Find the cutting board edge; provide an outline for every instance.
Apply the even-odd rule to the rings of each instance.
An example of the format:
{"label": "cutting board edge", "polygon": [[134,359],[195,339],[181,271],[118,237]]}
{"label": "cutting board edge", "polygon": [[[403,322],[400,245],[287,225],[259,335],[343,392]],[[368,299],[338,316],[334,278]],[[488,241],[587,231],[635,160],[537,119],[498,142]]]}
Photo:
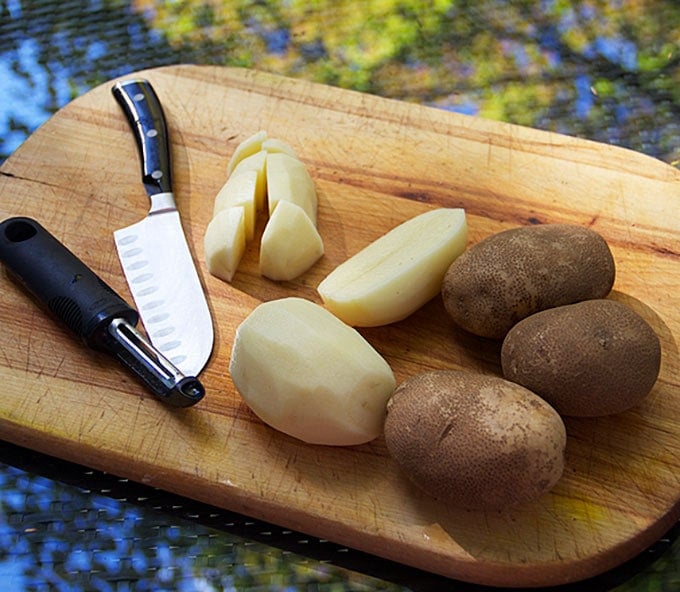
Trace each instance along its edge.
{"label": "cutting board edge", "polygon": [[[97,470],[147,486],[161,489],[197,502],[250,517],[364,552],[390,562],[405,565],[449,579],[478,585],[505,588],[534,588],[575,584],[620,567],[637,556],[666,534],[680,519],[680,499],[663,517],[633,538],[627,539],[597,555],[592,555],[577,562],[550,561],[539,564],[524,565],[516,563],[479,563],[472,555],[469,561],[430,551],[425,546],[410,544],[406,542],[385,544],[379,533],[360,532],[344,523],[292,509],[283,515],[277,503],[259,497],[253,504],[253,497],[236,489],[226,491],[224,487],[196,477],[191,483],[177,478],[168,466],[159,472],[157,465],[140,461],[131,464],[123,453],[116,452],[105,461],[99,461],[98,448],[92,444],[75,443],[65,438],[49,435],[37,444],[31,438],[34,431],[28,426],[0,421],[0,436],[7,441],[66,461]],[[187,476],[177,471],[183,477]]]}

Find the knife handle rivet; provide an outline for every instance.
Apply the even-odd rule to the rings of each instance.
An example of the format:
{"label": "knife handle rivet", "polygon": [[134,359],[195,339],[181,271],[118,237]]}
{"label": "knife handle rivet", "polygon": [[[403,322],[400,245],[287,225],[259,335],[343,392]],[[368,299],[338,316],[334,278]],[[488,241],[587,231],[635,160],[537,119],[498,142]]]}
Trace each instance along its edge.
{"label": "knife handle rivet", "polygon": [[151,174],[152,178],[156,180],[160,179],[163,176],[163,172],[159,170],[154,170]]}
{"label": "knife handle rivet", "polygon": [[156,137],[158,135],[158,131],[155,129],[150,129],[146,132],[146,136],[150,138]]}

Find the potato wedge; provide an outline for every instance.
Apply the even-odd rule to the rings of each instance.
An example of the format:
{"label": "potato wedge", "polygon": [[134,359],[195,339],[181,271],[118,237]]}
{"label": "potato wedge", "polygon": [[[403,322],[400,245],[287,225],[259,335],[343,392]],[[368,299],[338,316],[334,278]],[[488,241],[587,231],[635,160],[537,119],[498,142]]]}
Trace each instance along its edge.
{"label": "potato wedge", "polygon": [[232,155],[227,167],[227,175],[231,175],[236,166],[244,159],[260,151],[263,143],[267,138],[267,134],[265,130],[260,130],[240,143]]}
{"label": "potato wedge", "polygon": [[254,171],[257,173],[257,180],[255,206],[258,211],[263,209],[267,200],[267,186],[266,163],[267,152],[263,151],[259,151],[247,157],[240,161],[231,173],[230,178],[246,173]]}
{"label": "potato wedge", "polygon": [[218,193],[215,199],[213,217],[222,210],[239,206],[244,209],[245,218],[244,220],[246,235],[246,240],[252,240],[254,236],[257,194],[257,181],[258,173],[254,170],[248,170],[236,175],[230,176]]}
{"label": "potato wedge", "polygon": [[292,297],[267,302],[256,307],[237,329],[232,350],[229,370],[236,388],[252,411],[273,428],[308,443],[340,446],[361,444],[374,439],[382,432],[387,403],[396,386],[392,370],[382,356],[354,329],[343,323],[323,307],[305,299]]}
{"label": "potato wedge", "polygon": [[303,163],[296,158],[283,152],[267,154],[266,170],[268,205],[270,217],[274,212],[277,205],[280,201],[286,201],[296,204],[302,208],[316,227],[317,219],[317,209],[318,199],[314,182]]}
{"label": "potato wedge", "polygon": [[294,158],[298,158],[296,153],[291,146],[284,142],[278,139],[274,138],[268,138],[262,142],[261,149],[269,153],[285,153]]}
{"label": "potato wedge", "polygon": [[280,201],[266,225],[261,240],[259,260],[260,273],[269,279],[282,281],[294,279],[309,269],[324,254],[324,245],[322,239],[315,226],[301,207],[291,202]]}
{"label": "potato wedge", "polygon": [[355,326],[378,326],[402,320],[439,293],[444,275],[452,262],[465,250],[467,238],[467,227],[464,209],[439,208],[419,215],[394,228],[340,265],[319,284],[317,290],[328,309],[348,324]]}
{"label": "potato wedge", "polygon": [[238,206],[219,211],[208,225],[204,237],[204,247],[206,264],[209,272],[213,275],[227,282],[231,281],[245,250],[246,239],[245,222],[245,212],[243,207]]}

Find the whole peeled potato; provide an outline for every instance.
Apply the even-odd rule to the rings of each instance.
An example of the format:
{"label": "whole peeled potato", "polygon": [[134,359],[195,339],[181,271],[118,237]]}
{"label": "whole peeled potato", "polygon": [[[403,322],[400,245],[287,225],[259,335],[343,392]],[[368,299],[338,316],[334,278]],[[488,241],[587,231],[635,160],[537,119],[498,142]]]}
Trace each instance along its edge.
{"label": "whole peeled potato", "polygon": [[484,337],[501,339],[517,321],[542,310],[584,300],[606,297],[613,285],[615,276],[614,260],[607,244],[599,234],[587,228],[566,224],[546,224],[512,229],[492,235],[475,244],[453,262],[445,275],[442,286],[442,297],[447,312],[459,326],[472,333]]}
{"label": "whole peeled potato", "polygon": [[563,421],[552,407],[527,389],[498,377],[453,370],[442,370],[415,375],[398,386],[388,403],[384,432],[389,453],[412,481],[427,493],[441,501],[464,509],[498,509],[533,500],[551,489],[563,473],[566,436]]}
{"label": "whole peeled potato", "polygon": [[601,299],[581,302],[540,312],[521,321],[508,332],[501,349],[501,359],[504,377],[524,386],[547,400],[561,415],[591,417],[617,413],[635,406],[650,392],[659,374],[661,355],[660,341],[651,326],[631,308],[619,302]]}

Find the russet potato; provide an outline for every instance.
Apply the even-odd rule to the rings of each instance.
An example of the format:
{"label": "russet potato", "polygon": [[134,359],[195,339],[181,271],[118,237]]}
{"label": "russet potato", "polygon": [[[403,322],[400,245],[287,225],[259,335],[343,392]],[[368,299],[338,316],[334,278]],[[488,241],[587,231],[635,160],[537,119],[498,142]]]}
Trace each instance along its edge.
{"label": "russet potato", "polygon": [[550,405],[525,388],[498,377],[463,371],[441,370],[412,376],[398,386],[388,404],[384,430],[386,444],[390,454],[408,478],[427,494],[454,507],[476,510],[495,510],[533,501],[549,491],[559,480],[563,472],[566,441],[566,431],[562,419]]}
{"label": "russet potato", "polygon": [[589,299],[604,298],[611,290],[615,277],[614,259],[606,242],[599,234],[587,228],[569,224],[546,224],[511,229],[492,235],[473,245],[449,267],[445,275],[442,287],[442,295],[446,311],[458,325],[471,333],[488,338],[502,339],[511,327],[523,318],[545,309]]}
{"label": "russet potato", "polygon": [[625,411],[640,403],[652,389],[659,374],[661,359],[660,341],[653,329],[640,315],[623,303],[605,299],[598,299],[558,307],[540,312],[521,321],[508,332],[502,344],[501,355],[503,374],[507,379],[522,385],[544,398],[560,413],[567,416],[601,416]]}

